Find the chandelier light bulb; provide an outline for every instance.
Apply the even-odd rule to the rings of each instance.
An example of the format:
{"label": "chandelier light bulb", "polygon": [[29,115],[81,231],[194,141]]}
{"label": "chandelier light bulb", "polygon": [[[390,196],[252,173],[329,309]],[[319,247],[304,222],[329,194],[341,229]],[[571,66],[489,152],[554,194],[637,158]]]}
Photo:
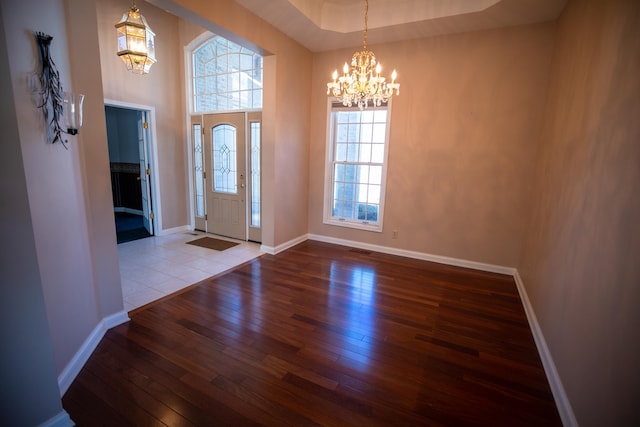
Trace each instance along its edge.
{"label": "chandelier light bulb", "polygon": [[366,45],[368,14],[368,0],[365,0],[365,25],[363,41],[363,50],[354,54],[351,61],[351,72],[346,61],[343,67],[343,76],[339,77],[336,69],[332,75],[333,81],[327,84],[327,95],[332,95],[342,101],[343,105],[349,107],[356,105],[362,110],[368,107],[370,102],[374,106],[379,106],[389,100],[393,94],[399,95],[399,83],[395,83],[397,74],[394,68],[391,77],[391,82],[387,83],[386,78],[380,76],[382,68],[381,64],[377,62],[374,53],[368,50]]}
{"label": "chandelier light bulb", "polygon": [[121,21],[115,25],[117,33],[117,42],[118,48],[117,55],[123,60],[126,65],[128,70],[136,74],[145,74],[149,72],[151,66],[156,63],[155,52],[155,44],[154,40],[155,34],[148,25],[146,20],[133,1],[131,9],[123,14]]}

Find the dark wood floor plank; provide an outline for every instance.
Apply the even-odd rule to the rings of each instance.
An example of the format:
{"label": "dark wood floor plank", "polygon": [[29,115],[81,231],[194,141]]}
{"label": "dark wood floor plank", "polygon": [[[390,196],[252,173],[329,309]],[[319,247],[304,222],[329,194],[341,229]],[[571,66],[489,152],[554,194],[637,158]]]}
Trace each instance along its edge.
{"label": "dark wood floor plank", "polygon": [[329,244],[307,241],[275,256],[265,255],[222,276],[203,281],[187,290],[135,311],[130,322],[109,330],[62,400],[65,408],[78,425],[157,425],[396,426],[560,426],[561,422],[512,277]]}

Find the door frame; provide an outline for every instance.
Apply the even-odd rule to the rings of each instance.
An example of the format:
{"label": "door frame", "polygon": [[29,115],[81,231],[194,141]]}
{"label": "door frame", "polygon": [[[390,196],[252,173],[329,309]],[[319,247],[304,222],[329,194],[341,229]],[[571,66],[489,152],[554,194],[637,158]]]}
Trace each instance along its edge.
{"label": "door frame", "polygon": [[155,107],[151,106],[125,102],[104,98],[104,105],[114,107],[139,111],[147,113],[149,118],[149,146],[151,157],[150,167],[151,171],[151,205],[154,218],[152,219],[153,225],[154,235],[158,236],[163,234],[161,208],[160,187],[158,159]]}
{"label": "door frame", "polygon": [[[244,241],[253,241],[251,236],[259,236],[259,240],[262,241],[262,221],[258,232],[250,224],[250,196],[249,192],[251,187],[250,180],[250,125],[251,121],[259,121],[261,124],[261,146],[262,144],[262,110],[249,109],[247,110],[237,110],[187,114],[187,154],[189,205],[189,230],[196,230],[195,186],[193,169],[195,164],[194,155],[193,124],[198,122],[201,126],[201,134],[203,146],[207,143],[204,137],[204,117],[211,115],[234,114],[244,114],[245,136],[243,143],[245,144],[245,156],[244,160],[245,172],[245,180],[247,184],[245,188],[245,236]],[[262,167],[262,149],[260,161]],[[261,189],[262,187],[262,177],[261,179]],[[263,203],[262,196],[261,203]]]}

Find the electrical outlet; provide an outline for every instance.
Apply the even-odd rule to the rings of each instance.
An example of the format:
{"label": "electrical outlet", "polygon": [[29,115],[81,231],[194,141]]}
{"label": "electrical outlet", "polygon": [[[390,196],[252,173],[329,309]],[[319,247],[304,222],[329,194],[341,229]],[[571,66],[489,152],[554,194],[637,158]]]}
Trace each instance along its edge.
{"label": "electrical outlet", "polygon": [[398,232],[397,230],[393,230],[392,235],[392,239],[398,239]]}

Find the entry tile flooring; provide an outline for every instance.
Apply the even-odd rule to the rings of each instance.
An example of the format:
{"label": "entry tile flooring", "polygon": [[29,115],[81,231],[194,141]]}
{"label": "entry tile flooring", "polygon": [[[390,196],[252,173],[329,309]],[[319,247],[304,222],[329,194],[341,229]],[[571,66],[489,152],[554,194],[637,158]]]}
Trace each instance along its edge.
{"label": "entry tile flooring", "polygon": [[192,285],[204,279],[222,273],[261,255],[260,245],[252,242],[246,242],[209,235],[210,237],[237,242],[238,245],[223,251],[219,251],[186,244],[186,242],[208,235],[201,232],[181,232],[173,234],[151,237],[118,244],[118,250],[124,307],[127,312]]}

